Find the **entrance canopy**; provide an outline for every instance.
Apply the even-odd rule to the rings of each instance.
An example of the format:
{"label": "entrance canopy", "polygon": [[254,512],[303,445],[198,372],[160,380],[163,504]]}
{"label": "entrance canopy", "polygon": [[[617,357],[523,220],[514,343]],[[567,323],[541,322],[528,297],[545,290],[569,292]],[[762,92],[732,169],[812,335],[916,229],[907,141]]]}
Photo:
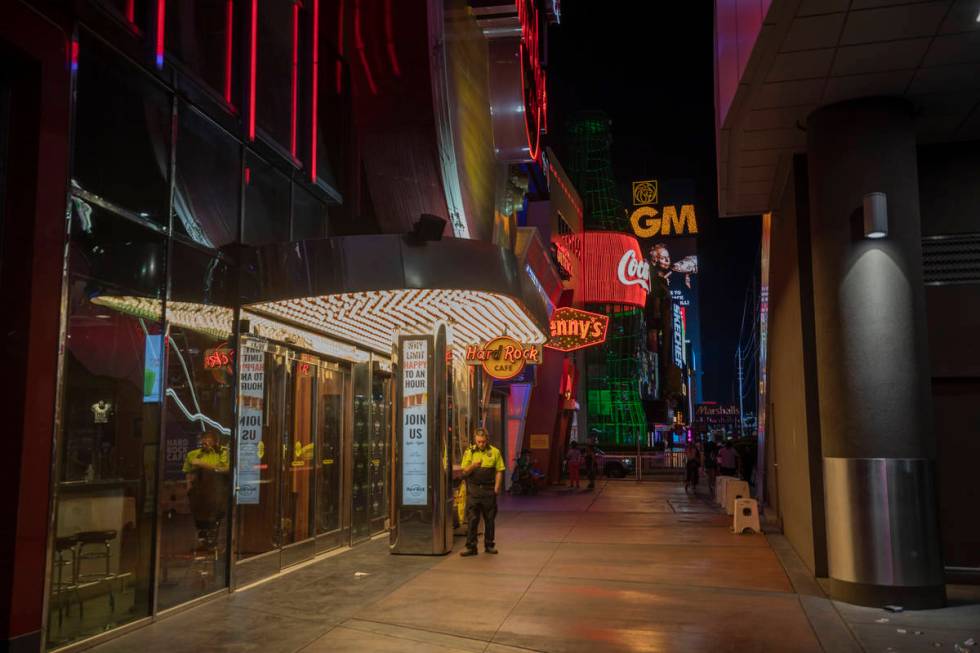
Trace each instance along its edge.
{"label": "entrance canopy", "polygon": [[402,235],[369,235],[269,245],[256,249],[255,278],[262,300],[246,304],[244,309],[384,353],[390,352],[397,333],[431,333],[438,322],[450,324],[456,346],[482,343],[505,334],[527,344],[542,344],[547,340],[542,326],[548,321],[543,297],[510,251],[485,242],[461,239],[418,241]]}

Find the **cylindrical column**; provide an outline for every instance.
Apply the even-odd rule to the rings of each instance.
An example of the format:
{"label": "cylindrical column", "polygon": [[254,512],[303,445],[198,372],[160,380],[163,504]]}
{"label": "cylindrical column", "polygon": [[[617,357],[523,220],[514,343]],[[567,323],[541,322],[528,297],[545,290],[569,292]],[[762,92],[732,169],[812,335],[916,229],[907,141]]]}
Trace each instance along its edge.
{"label": "cylindrical column", "polygon": [[[832,598],[867,605],[899,604],[908,607],[935,607],[944,604],[945,596],[933,476],[934,447],[921,254],[921,239],[915,135],[911,108],[903,99],[871,98],[831,105],[813,112],[807,122],[815,328],[829,563]],[[887,194],[887,238],[866,239],[862,211],[863,196],[874,191]]]}

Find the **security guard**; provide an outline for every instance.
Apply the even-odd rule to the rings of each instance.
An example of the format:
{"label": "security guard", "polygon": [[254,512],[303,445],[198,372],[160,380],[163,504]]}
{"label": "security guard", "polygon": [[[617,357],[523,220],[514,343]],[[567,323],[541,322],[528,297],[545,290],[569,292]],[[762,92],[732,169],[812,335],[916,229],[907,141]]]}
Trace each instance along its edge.
{"label": "security guard", "polygon": [[497,497],[502,489],[505,467],[500,451],[488,443],[488,432],[482,427],[476,429],[474,435],[475,445],[469,447],[464,454],[461,465],[463,474],[466,479],[466,518],[468,525],[466,550],[460,553],[463,557],[477,555],[477,538],[480,519],[482,514],[485,524],[484,544],[486,553],[495,554],[494,539],[495,519],[497,511]]}

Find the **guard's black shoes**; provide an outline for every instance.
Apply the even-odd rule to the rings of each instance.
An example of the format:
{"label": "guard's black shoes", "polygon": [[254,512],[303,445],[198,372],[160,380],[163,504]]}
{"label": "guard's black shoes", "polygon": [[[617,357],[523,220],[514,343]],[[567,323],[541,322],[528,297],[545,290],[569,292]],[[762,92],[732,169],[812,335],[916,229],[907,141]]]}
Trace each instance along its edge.
{"label": "guard's black shoes", "polygon": [[486,547],[485,549],[485,553],[490,554],[498,554],[498,552],[495,547]]}
{"label": "guard's black shoes", "polygon": [[460,556],[463,557],[475,556],[478,555],[478,551],[475,549],[466,549],[460,553]]}

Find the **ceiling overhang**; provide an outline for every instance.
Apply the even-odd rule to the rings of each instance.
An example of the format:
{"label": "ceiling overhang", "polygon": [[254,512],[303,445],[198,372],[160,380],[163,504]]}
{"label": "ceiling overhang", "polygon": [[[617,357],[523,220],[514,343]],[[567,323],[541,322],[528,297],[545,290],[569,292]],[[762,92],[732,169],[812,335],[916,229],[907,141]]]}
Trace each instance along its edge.
{"label": "ceiling overhang", "polygon": [[[730,108],[719,107],[718,141],[719,209],[722,217],[765,212],[777,206],[793,154],[806,151],[806,119],[817,108],[842,101],[873,96],[904,97],[915,107],[917,137],[920,144],[980,139],[980,31],[976,2],[957,0],[912,3],[826,0],[772,0],[750,52],[729,54],[728,58],[746,56]],[[716,30],[719,41],[731,37],[720,23]]]}

